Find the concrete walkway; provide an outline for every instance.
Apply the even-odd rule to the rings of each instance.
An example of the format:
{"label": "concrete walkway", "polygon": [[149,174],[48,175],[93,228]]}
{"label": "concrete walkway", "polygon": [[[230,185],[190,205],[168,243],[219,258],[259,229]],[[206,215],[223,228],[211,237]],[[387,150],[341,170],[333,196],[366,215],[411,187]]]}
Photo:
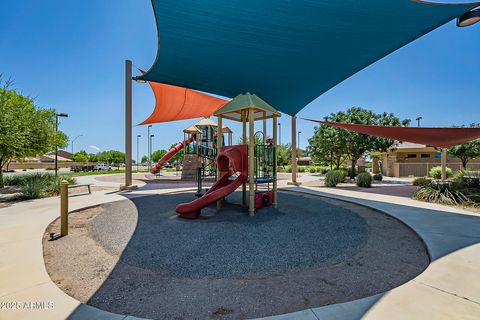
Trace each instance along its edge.
{"label": "concrete walkway", "polygon": [[[480,216],[463,210],[432,204],[423,203],[405,198],[354,191],[324,188],[289,187],[284,189],[294,192],[306,192],[353,202],[380,210],[401,220],[415,230],[425,242],[433,262],[421,275],[399,287],[385,293],[354,301],[330,306],[306,310],[291,314],[271,317],[267,319],[357,319],[363,317],[367,319],[480,319],[480,274],[477,269],[480,264]],[[42,236],[48,224],[59,216],[59,201],[57,197],[37,200],[19,203],[0,209],[0,304],[0,319],[134,319],[133,317],[109,313],[80,303],[63,292],[52,282],[45,269],[42,248]],[[122,195],[110,192],[95,192],[91,195],[69,198],[71,210],[102,203],[125,199]],[[128,197],[183,190],[184,189],[140,190],[128,194]]]}

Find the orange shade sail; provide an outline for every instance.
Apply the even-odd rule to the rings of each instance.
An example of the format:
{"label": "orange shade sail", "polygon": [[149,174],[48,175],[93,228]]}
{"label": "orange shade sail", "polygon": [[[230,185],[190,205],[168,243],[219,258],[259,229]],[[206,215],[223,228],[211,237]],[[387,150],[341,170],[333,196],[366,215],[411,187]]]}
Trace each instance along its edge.
{"label": "orange shade sail", "polygon": [[401,141],[421,144],[434,147],[445,148],[460,144],[480,138],[480,128],[456,128],[446,127],[428,128],[389,126],[378,126],[355,124],[350,124],[334,122],[322,121],[310,119],[304,119],[311,121],[347,130],[369,135]]}
{"label": "orange shade sail", "polygon": [[140,124],[148,124],[195,118],[207,116],[212,116],[214,112],[226,104],[228,100],[218,98],[193,90],[181,87],[153,82],[148,82],[154,92],[156,104],[153,112],[147,119]]}

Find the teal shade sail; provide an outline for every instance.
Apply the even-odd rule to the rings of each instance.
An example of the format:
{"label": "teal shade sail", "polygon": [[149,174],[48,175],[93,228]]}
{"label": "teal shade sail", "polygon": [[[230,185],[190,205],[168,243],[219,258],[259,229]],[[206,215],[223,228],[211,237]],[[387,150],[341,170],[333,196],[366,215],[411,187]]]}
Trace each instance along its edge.
{"label": "teal shade sail", "polygon": [[200,0],[152,0],[158,31],[158,54],[153,65],[141,79],[189,88],[232,98],[241,92],[251,92],[261,97],[280,111],[292,115],[297,113],[314,99],[357,72],[392,52],[464,13],[478,4],[441,5],[408,0]]}

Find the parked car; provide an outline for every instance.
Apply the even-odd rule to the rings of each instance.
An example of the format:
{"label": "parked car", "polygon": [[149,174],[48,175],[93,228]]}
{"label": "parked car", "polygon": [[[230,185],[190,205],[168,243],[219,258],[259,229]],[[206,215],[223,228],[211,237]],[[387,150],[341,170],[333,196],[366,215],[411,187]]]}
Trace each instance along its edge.
{"label": "parked car", "polygon": [[111,167],[107,164],[98,164],[94,166],[93,171],[106,171],[111,170]]}
{"label": "parked car", "polygon": [[173,168],[173,166],[169,163],[168,162],[164,164],[163,167],[164,168]]}

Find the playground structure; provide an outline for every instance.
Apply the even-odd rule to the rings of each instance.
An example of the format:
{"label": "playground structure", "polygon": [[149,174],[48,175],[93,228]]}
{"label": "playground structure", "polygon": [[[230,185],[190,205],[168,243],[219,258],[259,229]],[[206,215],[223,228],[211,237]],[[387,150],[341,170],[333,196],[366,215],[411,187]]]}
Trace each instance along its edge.
{"label": "playground structure", "polygon": [[[216,167],[215,160],[217,153],[216,145],[217,141],[217,124],[208,117],[204,118],[183,130],[184,135],[184,139],[172,148],[155,164],[151,168],[152,173],[157,174],[165,164],[168,161],[179,152],[183,150],[183,157],[182,180],[194,180],[198,181],[199,178],[216,177]],[[223,134],[227,134],[229,146],[232,142],[232,132],[229,127],[223,126],[222,129]],[[199,177],[198,174],[202,175]]]}
{"label": "playground structure", "polygon": [[[246,206],[246,184],[248,183],[249,198],[248,211],[250,216],[254,216],[255,208],[268,205],[277,206],[276,148],[277,134],[277,119],[280,113],[254,94],[247,93],[239,95],[214,113],[218,118],[216,149],[218,155],[215,160],[217,171],[217,182],[201,197],[189,203],[179,204],[176,209],[180,216],[189,219],[195,219],[200,215],[201,209],[217,201],[217,209],[221,208],[223,198],[235,191],[238,187],[242,186],[242,204]],[[223,147],[223,130],[222,123],[223,119],[227,119],[242,122],[243,128],[242,140],[243,144]],[[262,143],[255,144],[255,135],[254,124],[256,120],[264,120],[264,129]],[[266,140],[266,119],[272,119],[273,138]],[[200,187],[202,176],[197,174]],[[247,121],[249,125],[249,132],[247,140]]]}

